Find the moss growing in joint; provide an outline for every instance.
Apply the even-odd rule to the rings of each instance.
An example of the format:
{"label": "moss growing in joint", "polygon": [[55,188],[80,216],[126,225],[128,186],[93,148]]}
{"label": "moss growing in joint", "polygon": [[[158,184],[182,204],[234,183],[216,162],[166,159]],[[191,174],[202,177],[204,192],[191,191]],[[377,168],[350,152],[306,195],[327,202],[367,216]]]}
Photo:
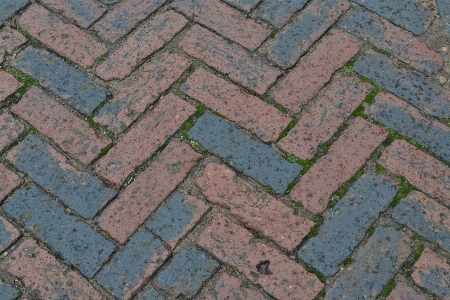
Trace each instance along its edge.
{"label": "moss growing in joint", "polygon": [[15,77],[18,81],[23,83],[26,85],[30,86],[34,85],[35,86],[39,86],[40,84],[30,76],[17,69],[10,67],[9,67],[5,70],[9,73]]}
{"label": "moss growing in joint", "polygon": [[359,57],[355,57],[353,58],[344,65],[344,67],[342,67],[341,71],[344,73],[352,73],[353,69],[353,67],[358,58]]}
{"label": "moss growing in joint", "polygon": [[295,118],[294,118],[288,125],[280,134],[276,141],[278,142],[279,141],[283,138],[287,136],[290,130],[291,130],[295,127],[299,120]]}
{"label": "moss growing in joint", "polygon": [[100,153],[100,157],[99,155],[100,158],[106,155],[112,147],[113,145],[111,144],[107,146],[102,149]]}
{"label": "moss growing in joint", "polygon": [[401,176],[398,176],[394,177],[394,182],[396,182],[398,186],[398,191],[396,195],[390,205],[392,207],[394,207],[413,190],[417,190],[417,188],[412,185],[408,180]]}
{"label": "moss growing in joint", "polygon": [[197,110],[181,127],[181,139],[183,140],[187,139],[187,136],[189,131],[194,125],[196,120],[206,112],[207,108],[205,105],[201,104],[200,104],[196,106]]}
{"label": "moss growing in joint", "polygon": [[388,282],[384,287],[381,293],[380,292],[380,296],[385,297],[387,297],[392,291],[396,286],[396,283],[394,279],[392,279],[388,281]]}
{"label": "moss growing in joint", "polygon": [[375,232],[375,228],[376,227],[372,226],[366,231],[366,234],[367,238],[371,237],[374,233]]}
{"label": "moss growing in joint", "polygon": [[350,256],[346,258],[342,263],[344,266],[347,266],[351,264],[354,260],[351,256]]}
{"label": "moss growing in joint", "polygon": [[324,221],[324,219],[323,215],[317,214],[313,219],[313,221],[315,224],[308,234],[307,237],[308,239],[313,237],[317,236],[320,228]]}
{"label": "moss growing in joint", "polygon": [[306,266],[306,270],[311,273],[315,274],[322,283],[326,284],[326,276],[319,271],[314,268],[314,267],[307,265]]}
{"label": "moss growing in joint", "polygon": [[334,193],[334,196],[337,196],[338,198],[342,198],[347,192],[350,187],[354,184],[356,180],[360,178],[364,173],[364,170],[360,169],[346,182]]}
{"label": "moss growing in joint", "polygon": [[326,294],[326,290],[324,289],[322,289],[319,293],[313,300],[321,300],[325,299]]}
{"label": "moss growing in joint", "polygon": [[389,171],[381,165],[380,164],[376,164],[376,173],[382,175],[389,175]]}

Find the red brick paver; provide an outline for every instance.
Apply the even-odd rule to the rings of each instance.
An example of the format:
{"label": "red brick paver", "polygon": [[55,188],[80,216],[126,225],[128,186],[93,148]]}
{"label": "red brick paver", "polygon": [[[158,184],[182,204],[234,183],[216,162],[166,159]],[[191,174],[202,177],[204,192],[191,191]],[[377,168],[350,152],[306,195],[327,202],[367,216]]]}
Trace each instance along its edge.
{"label": "red brick paver", "polygon": [[[7,236],[3,233],[5,232],[7,233],[8,239],[2,239],[0,242],[0,252],[2,252],[7,248],[14,242],[15,242],[20,235],[20,232],[8,221],[3,217],[0,216],[0,226],[2,229],[2,237],[3,237]],[[1,170],[0,171],[0,179],[2,179]],[[1,196],[0,194],[0,198],[1,200]]]}
{"label": "red brick paver", "polygon": [[397,283],[395,288],[389,295],[386,299],[387,300],[426,300],[426,298],[424,295],[420,294],[416,291],[403,282]]}
{"label": "red brick paver", "polygon": [[2,70],[0,70],[0,104],[4,101],[18,89],[22,84],[15,79],[12,75]]}
{"label": "red brick paver", "polygon": [[27,40],[24,36],[17,31],[13,30],[10,26],[4,26],[0,31],[0,63],[4,60],[4,56],[7,54],[11,54],[15,49],[24,44]]}
{"label": "red brick paver", "polygon": [[262,300],[266,299],[263,295],[249,288],[244,287],[240,280],[225,273],[221,275],[221,276],[217,282],[213,291],[209,292],[205,299],[208,300],[216,300],[239,299],[243,299]]}
{"label": "red brick paver", "polygon": [[16,188],[22,183],[22,180],[19,178],[20,177],[8,169],[2,164],[0,162],[0,201],[1,201]]}

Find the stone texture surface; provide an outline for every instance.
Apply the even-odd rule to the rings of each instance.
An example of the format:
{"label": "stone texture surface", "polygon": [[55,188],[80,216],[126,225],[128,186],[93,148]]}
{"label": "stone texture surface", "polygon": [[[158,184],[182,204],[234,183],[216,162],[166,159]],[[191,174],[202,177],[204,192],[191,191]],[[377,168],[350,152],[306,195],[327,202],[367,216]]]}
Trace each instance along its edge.
{"label": "stone texture surface", "polygon": [[288,0],[284,1],[272,0],[266,0],[261,3],[256,10],[256,15],[260,18],[272,24],[280,30],[283,26],[291,17],[295,12],[302,9],[308,1],[306,0]]}
{"label": "stone texture surface", "polygon": [[0,11],[2,12],[0,15],[0,25],[1,25],[14,14],[23,7],[29,3],[29,0],[3,0],[0,4]]}
{"label": "stone texture surface", "polygon": [[394,289],[389,295],[386,299],[387,300],[426,300],[426,297],[413,289],[403,282],[399,282]]}
{"label": "stone texture surface", "polygon": [[16,91],[22,84],[14,78],[14,76],[2,70],[0,70],[0,104],[3,102]]}
{"label": "stone texture surface", "polygon": [[436,0],[438,7],[439,7],[440,15],[446,27],[448,32],[450,33],[450,5],[447,1],[443,0]]}
{"label": "stone texture surface", "polygon": [[22,181],[19,176],[18,176],[13,172],[7,168],[1,162],[0,164],[0,201],[1,201],[23,182]]}
{"label": "stone texture surface", "polygon": [[244,11],[248,13],[253,8],[259,3],[259,0],[224,0],[224,1],[232,6]]}
{"label": "stone texture surface", "polygon": [[24,44],[27,40],[24,36],[17,31],[13,29],[9,26],[4,26],[0,31],[0,63],[3,61],[6,54],[10,54],[17,48]]}
{"label": "stone texture surface", "polygon": [[13,244],[17,239],[20,235],[20,232],[8,221],[3,217],[0,216],[0,252],[2,252]]}
{"label": "stone texture surface", "polygon": [[5,112],[0,115],[0,152],[6,148],[10,145],[19,137],[20,133],[24,130],[24,126],[9,113]]}
{"label": "stone texture surface", "polygon": [[244,286],[240,280],[235,277],[231,276],[226,273],[223,273],[218,280],[215,286],[214,290],[209,291],[205,298],[207,300],[215,300],[238,299],[245,299],[262,300],[267,299],[262,294]]}
{"label": "stone texture surface", "polygon": [[284,193],[289,185],[299,174],[302,169],[300,165],[288,162],[281,157],[274,149],[260,142],[250,139],[240,130],[224,121],[224,120],[208,111],[199,119],[189,132],[188,137],[198,142],[209,151],[218,155],[239,171],[260,181],[262,184],[270,186],[277,193]]}
{"label": "stone texture surface", "polygon": [[17,288],[10,284],[6,282],[1,282],[0,285],[0,295],[1,299],[8,300],[13,300],[17,299],[18,296],[20,296],[20,292]]}
{"label": "stone texture surface", "polygon": [[147,286],[133,299],[140,300],[164,300],[164,297],[160,294],[149,284],[147,284]]}

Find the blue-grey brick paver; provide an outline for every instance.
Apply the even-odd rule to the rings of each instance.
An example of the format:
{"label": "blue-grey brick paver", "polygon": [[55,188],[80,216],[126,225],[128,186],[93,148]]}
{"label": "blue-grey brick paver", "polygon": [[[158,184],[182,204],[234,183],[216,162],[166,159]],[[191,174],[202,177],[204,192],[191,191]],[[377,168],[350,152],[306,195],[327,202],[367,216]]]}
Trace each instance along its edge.
{"label": "blue-grey brick paver", "polygon": [[163,271],[158,274],[155,280],[155,284],[171,296],[171,299],[182,299],[191,298],[199,292],[204,282],[210,278],[217,270],[219,268],[220,264],[209,255],[204,252],[197,249],[192,245],[186,245],[177,253],[169,264],[165,267]]}
{"label": "blue-grey brick paver", "polygon": [[255,7],[259,2],[259,0],[241,0],[237,1],[229,0],[224,0],[224,2],[226,2],[232,6],[236,7],[238,9],[243,10],[247,12]]}
{"label": "blue-grey brick paver", "polygon": [[366,244],[362,245],[354,257],[354,261],[349,269],[343,271],[328,290],[325,299],[330,300],[353,299],[376,299],[376,297],[383,289],[390,279],[392,279],[411,252],[411,241],[406,237],[402,231],[398,231],[393,227],[378,227],[370,238]]}
{"label": "blue-grey brick paver", "polygon": [[84,218],[92,218],[106,202],[114,197],[117,193],[114,189],[108,188],[98,179],[91,174],[67,168],[65,164],[60,164],[61,161],[54,156],[55,150],[36,135],[30,135],[16,147],[17,152],[11,162],[13,163],[15,167],[26,173],[38,184],[50,193],[56,196]]}
{"label": "blue-grey brick paver", "polygon": [[283,26],[291,17],[295,12],[303,8],[308,1],[306,0],[285,0],[281,1],[277,0],[266,0],[256,9],[256,15],[260,18],[274,25],[280,30]]}
{"label": "blue-grey brick paver", "polygon": [[229,124],[219,117],[208,111],[199,118],[193,128],[188,132],[188,138],[197,141],[209,151],[218,155],[236,169],[266,185],[270,186],[275,192],[280,194],[285,192],[289,184],[298,176],[302,169],[300,165],[286,161],[272,148],[261,142],[250,139],[240,130]]}
{"label": "blue-grey brick paver", "polygon": [[110,291],[117,297],[121,299],[127,296],[130,292],[137,288],[142,281],[146,281],[151,274],[148,274],[147,268],[155,269],[164,262],[167,252],[162,242],[156,236],[145,230],[142,230],[137,232],[122,250],[114,255],[110,262],[100,271],[97,277],[97,281],[109,291]]}
{"label": "blue-grey brick paver", "polygon": [[370,10],[397,25],[407,30],[413,32],[416,36],[425,33],[425,25],[428,21],[430,17],[429,12],[419,4],[409,0],[355,0],[353,1],[364,6]]}
{"label": "blue-grey brick paver", "polygon": [[36,235],[38,239],[49,245],[53,250],[74,266],[79,269],[81,273],[90,278],[99,270],[103,263],[107,261],[111,253],[115,250],[116,246],[105,238],[82,220],[71,214],[66,213],[64,206],[47,195],[34,185],[30,187],[21,189],[15,194],[11,198],[7,203],[3,205],[3,210],[7,215],[15,220],[28,231]]}
{"label": "blue-grey brick paver", "polygon": [[6,249],[13,243],[15,238],[17,238],[17,233],[9,231],[7,229],[5,222],[8,222],[4,219],[0,217],[0,253],[2,252]]}
{"label": "blue-grey brick paver", "polygon": [[440,15],[446,27],[449,34],[450,34],[450,2],[447,0],[437,0],[437,4],[439,8]]}
{"label": "blue-grey brick paver", "polygon": [[0,285],[0,299],[5,300],[15,300],[21,294],[19,290],[12,285],[5,282],[1,282]]}
{"label": "blue-grey brick paver", "polygon": [[147,284],[142,291],[132,300],[165,300],[163,296],[158,293],[151,285],[152,284]]}
{"label": "blue-grey brick paver", "polygon": [[8,19],[17,11],[29,3],[29,0],[1,0],[0,3],[0,26]]}
{"label": "blue-grey brick paver", "polygon": [[432,115],[439,117],[446,118],[450,118],[450,103],[448,100],[450,96],[450,92],[438,86],[426,82],[421,74],[405,69],[401,69],[391,60],[387,57],[379,53],[369,50],[360,57],[354,65],[353,70],[363,76],[368,78],[392,93],[420,109],[421,109]]}
{"label": "blue-grey brick paver", "polygon": [[12,65],[14,67],[28,74],[40,83],[44,87],[50,90],[61,97],[71,106],[86,116],[91,114],[94,110],[97,107],[111,94],[109,90],[96,83],[90,78],[57,56],[45,50],[28,47]]}
{"label": "blue-grey brick paver", "polygon": [[327,276],[331,276],[337,273],[339,265],[352,253],[354,249],[362,240],[372,221],[379,216],[382,211],[386,210],[390,203],[396,195],[397,189],[389,180],[383,177],[374,175],[362,175],[348,191],[345,197],[342,198],[326,218],[317,236],[311,239],[298,251],[297,256],[302,260],[315,268]]}

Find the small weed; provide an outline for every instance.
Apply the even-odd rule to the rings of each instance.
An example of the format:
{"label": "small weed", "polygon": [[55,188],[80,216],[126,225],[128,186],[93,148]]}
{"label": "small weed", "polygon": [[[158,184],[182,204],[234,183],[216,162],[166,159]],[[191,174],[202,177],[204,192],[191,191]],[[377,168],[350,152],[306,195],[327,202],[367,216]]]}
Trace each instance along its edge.
{"label": "small weed", "polygon": [[427,240],[423,237],[418,235],[415,235],[410,238],[414,241],[418,241],[421,242],[419,241],[423,242]]}
{"label": "small weed", "polygon": [[185,95],[177,88],[173,90],[173,93],[178,96],[181,97],[182,97]]}
{"label": "small weed", "polygon": [[196,66],[193,64],[191,64],[187,70],[187,73],[191,74],[192,73],[196,70]]}
{"label": "small weed", "polygon": [[274,195],[274,194],[273,190],[269,188],[270,189],[266,189],[266,193],[271,194],[269,195]]}
{"label": "small weed", "polygon": [[385,297],[387,297],[392,291],[396,286],[396,283],[394,279],[392,279],[388,281],[388,282],[384,287],[380,295],[380,296]]}
{"label": "small weed", "polygon": [[387,175],[389,174],[388,170],[381,165],[380,164],[376,164],[376,173],[382,175]]}
{"label": "small weed", "polygon": [[348,257],[344,260],[342,264],[345,266],[347,266],[351,264],[354,260],[350,255],[349,257]]}
{"label": "small weed", "polygon": [[326,284],[326,276],[319,271],[312,267],[313,266],[306,265],[306,270],[311,273],[315,274],[322,283]]}
{"label": "small weed", "polygon": [[360,79],[363,80],[361,81],[368,83],[373,86],[376,87],[378,86],[375,82],[368,78],[364,77]]}
{"label": "small weed", "polygon": [[38,132],[38,131],[34,126],[30,126],[26,131],[30,134],[37,134]]}
{"label": "small weed", "polygon": [[300,211],[303,207],[304,206],[300,203],[295,203],[294,206],[294,214],[299,214]]}
{"label": "small weed", "polygon": [[372,226],[366,231],[367,238],[371,237],[374,233],[375,232],[375,228],[376,227]]}
{"label": "small weed", "polygon": [[281,140],[283,138],[287,136],[290,130],[291,130],[295,127],[299,120],[295,118],[294,118],[283,131],[282,131],[277,139],[277,142]]}
{"label": "small weed", "polygon": [[275,29],[275,30],[272,31],[269,37],[271,39],[275,38],[276,34],[276,33],[279,31]]}

